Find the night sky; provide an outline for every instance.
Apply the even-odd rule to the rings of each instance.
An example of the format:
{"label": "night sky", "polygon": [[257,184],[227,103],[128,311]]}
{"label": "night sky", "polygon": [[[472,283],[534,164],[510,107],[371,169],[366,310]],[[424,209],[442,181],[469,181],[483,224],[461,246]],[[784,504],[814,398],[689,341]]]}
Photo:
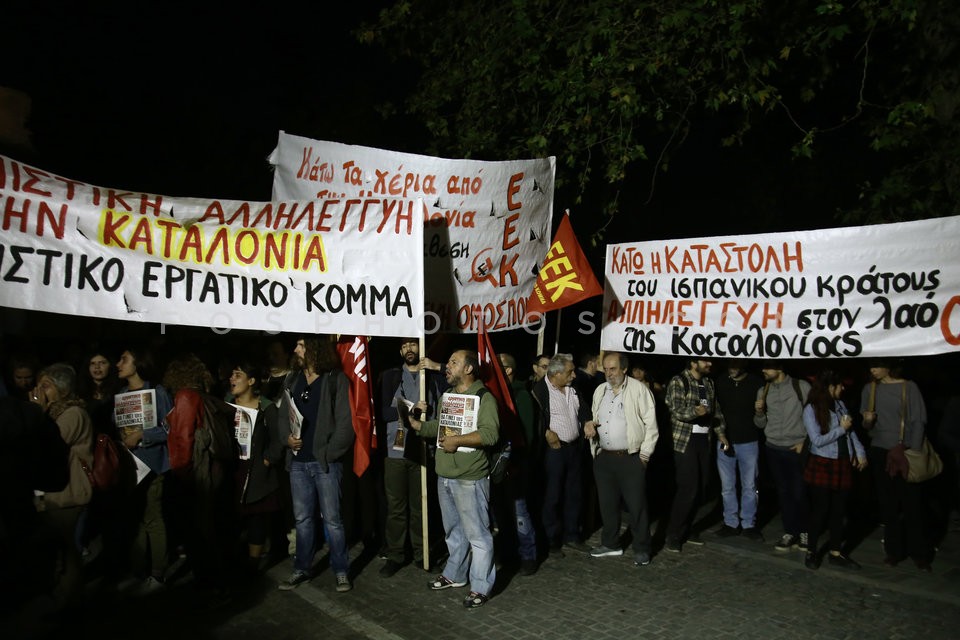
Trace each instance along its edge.
{"label": "night sky", "polygon": [[175,8],[168,3],[146,2],[49,3],[24,1],[4,15],[3,68],[0,84],[29,93],[33,102],[30,123],[35,153],[17,155],[41,168],[98,185],[177,196],[269,200],[272,180],[266,158],[276,144],[278,130],[348,143],[376,145],[378,138],[394,141],[372,108],[396,77],[381,72],[377,52],[357,43],[350,32],[363,20],[376,17],[376,2],[338,16],[336,3],[295,3],[280,2],[258,3],[257,9],[210,12]]}
{"label": "night sky", "polygon": [[[2,149],[8,155],[56,174],[102,186],[180,197],[269,200],[273,178],[266,158],[275,146],[279,129],[305,137],[425,154],[426,140],[420,127],[398,118],[385,123],[376,109],[387,97],[399,103],[415,79],[402,68],[391,66],[384,51],[358,43],[352,33],[364,20],[372,21],[385,0],[367,3],[296,3],[279,0],[241,10],[237,4],[221,11],[156,2],[29,2],[17,0],[4,6],[0,50],[0,86],[21,90],[32,98],[31,130],[33,150]],[[774,122],[746,148],[720,148],[723,122],[696,122],[667,173],[658,175],[650,203],[651,163],[640,165],[620,192],[621,212],[594,249],[581,238],[596,273],[602,268],[603,243],[798,230],[834,226],[840,185],[856,184],[855,167],[840,153],[831,162],[829,149],[817,164],[794,161],[789,154],[797,132]],[[566,208],[572,208],[575,231],[598,227],[599,207],[588,193],[583,204],[574,206],[570,194],[556,193],[554,223]],[[17,333],[35,328],[22,312],[4,312],[3,333]],[[599,311],[599,297],[584,306]],[[841,150],[845,141],[838,137],[833,142]]]}
{"label": "night sky", "polygon": [[[391,65],[384,51],[359,43],[351,33],[363,20],[372,21],[385,1],[353,3],[294,3],[283,0],[231,11],[181,10],[159,2],[109,2],[85,3],[17,2],[5,12],[1,85],[26,91],[33,99],[30,122],[34,152],[5,152],[48,171],[101,186],[185,197],[269,200],[272,180],[266,157],[275,146],[279,130],[312,138],[417,153],[427,152],[423,128],[398,116],[386,123],[376,109],[387,99],[398,102],[416,79],[403,68]],[[789,150],[797,132],[772,125],[747,148],[721,148],[717,141],[726,133],[723,121],[696,122],[666,173],[657,174],[651,200],[652,163],[640,163],[619,190],[620,213],[607,228],[609,238],[641,240],[807,229],[832,225],[837,193],[828,182],[839,178],[836,169],[822,159],[816,166],[792,161]],[[556,193],[555,213],[572,208],[575,231],[589,234],[603,223],[598,202],[611,194],[600,179],[581,205],[574,205],[574,193]],[[602,257],[602,244],[590,255],[597,267]]]}
{"label": "night sky", "polygon": [[[381,3],[332,4],[279,2],[260,3],[255,10],[206,11],[156,2],[15,2],[6,4],[1,18],[4,36],[0,41],[0,86],[26,92],[33,101],[28,125],[33,149],[3,148],[1,153],[49,172],[101,186],[171,196],[266,201],[271,197],[272,175],[267,160],[281,130],[314,138],[418,152],[412,128],[385,125],[374,107],[405,80],[384,68],[382,52],[358,44],[351,33],[364,19],[373,20]],[[161,327],[154,323],[135,323],[1,309],[0,316],[0,352],[28,347],[50,358],[61,358],[63,346],[73,340],[158,339]],[[167,327],[167,333],[197,344],[209,343],[209,328]],[[216,339],[223,345],[244,332]]]}

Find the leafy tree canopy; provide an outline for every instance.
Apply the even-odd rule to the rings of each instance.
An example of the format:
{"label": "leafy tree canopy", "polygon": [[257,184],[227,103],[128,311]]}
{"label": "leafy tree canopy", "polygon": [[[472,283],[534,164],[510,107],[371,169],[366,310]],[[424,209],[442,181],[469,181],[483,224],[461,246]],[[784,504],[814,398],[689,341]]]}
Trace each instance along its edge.
{"label": "leafy tree canopy", "polygon": [[823,203],[849,224],[960,214],[960,134],[955,116],[960,96],[960,21],[953,0],[861,0],[854,2],[822,0],[397,0],[356,35],[416,64],[418,82],[400,108],[423,123],[432,137],[428,153],[492,159],[558,156],[558,185],[581,199],[590,184],[607,183],[605,211],[613,216],[620,187],[642,182],[652,198],[656,177],[669,169],[691,131],[708,129],[716,144],[737,148],[775,139],[791,150],[794,164],[823,162],[825,155],[837,153],[859,170],[832,202]]}

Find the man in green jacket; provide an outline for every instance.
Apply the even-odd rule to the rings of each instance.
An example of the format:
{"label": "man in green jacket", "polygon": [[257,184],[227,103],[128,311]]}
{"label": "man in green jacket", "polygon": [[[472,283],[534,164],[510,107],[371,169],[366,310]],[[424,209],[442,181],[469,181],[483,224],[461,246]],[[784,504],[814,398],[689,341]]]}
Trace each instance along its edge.
{"label": "man in green jacket", "polygon": [[[411,417],[411,426],[425,438],[438,437],[435,465],[438,481],[438,492],[449,555],[443,573],[430,583],[430,589],[437,590],[466,586],[469,574],[471,591],[462,604],[468,608],[480,607],[487,602],[495,581],[494,548],[492,535],[489,528],[490,464],[486,448],[495,445],[499,436],[499,422],[496,400],[478,378],[480,368],[476,352],[460,350],[451,355],[445,367],[446,378],[452,389],[444,396],[445,400],[452,393],[480,397],[474,431],[457,435],[450,433],[439,434],[440,420],[421,422]],[[421,401],[417,406],[423,413],[428,408]],[[468,397],[464,405],[473,404]],[[443,406],[439,416],[444,419]]]}

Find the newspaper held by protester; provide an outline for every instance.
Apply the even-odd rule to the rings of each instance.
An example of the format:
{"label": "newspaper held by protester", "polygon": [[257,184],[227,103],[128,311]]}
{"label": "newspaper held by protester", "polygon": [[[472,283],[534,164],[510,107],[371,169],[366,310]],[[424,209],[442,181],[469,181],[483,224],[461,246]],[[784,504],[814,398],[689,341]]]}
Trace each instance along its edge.
{"label": "newspaper held by protester", "polygon": [[[300,439],[303,419],[303,416],[298,409],[292,397],[289,389],[285,389],[283,393],[285,394],[287,405],[289,409],[289,420],[291,435],[295,438]],[[293,455],[298,455],[298,451],[294,450]]]}
{"label": "newspaper held by protester", "polygon": [[397,409],[399,426],[397,432],[391,445],[392,449],[398,451],[404,451],[408,434],[408,430],[411,428],[410,423],[410,414],[413,409],[414,403],[404,398],[395,396],[392,401],[391,405]]}
{"label": "newspaper held by protester", "polygon": [[239,446],[239,459],[244,460],[249,460],[253,433],[256,423],[258,410],[234,404],[230,405],[236,409],[236,413],[234,422],[235,436],[237,442]]}
{"label": "newspaper held by protester", "polygon": [[121,393],[115,395],[114,410],[114,417],[116,426],[125,437],[133,432],[156,427],[159,425],[156,406],[156,392],[152,389],[142,389],[140,390]]}
{"label": "newspaper held by protester", "polygon": [[[449,393],[445,393],[441,398],[441,402],[437,446],[442,449],[441,438],[452,435],[457,436],[469,434],[477,430],[477,422],[480,398],[476,395]],[[458,450],[468,452],[476,450],[471,447],[460,446]]]}

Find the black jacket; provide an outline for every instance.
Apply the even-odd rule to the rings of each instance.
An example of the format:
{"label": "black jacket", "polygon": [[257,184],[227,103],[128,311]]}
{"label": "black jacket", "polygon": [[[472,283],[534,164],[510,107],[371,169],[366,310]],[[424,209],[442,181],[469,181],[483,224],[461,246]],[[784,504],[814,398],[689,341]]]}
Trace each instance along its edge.
{"label": "black jacket", "polygon": [[[284,458],[284,443],[280,441],[277,428],[278,416],[278,409],[275,403],[270,403],[258,412],[256,424],[252,436],[248,473],[243,494],[241,498],[242,503],[249,504],[256,502],[268,496],[280,488],[277,468]],[[263,460],[269,460],[270,466],[263,465]]]}
{"label": "black jacket", "polygon": [[[392,401],[401,383],[402,377],[402,367],[395,367],[383,372],[380,379],[380,390],[379,414],[384,428],[380,430],[382,438],[386,436],[386,423],[397,421],[399,417],[396,407],[392,405]],[[432,419],[436,417],[441,397],[448,387],[445,377],[437,371],[424,369],[426,376],[426,401],[428,405],[428,412],[424,420]],[[426,458],[424,454],[435,448],[435,443],[432,439],[427,443],[415,432],[411,430],[407,435],[404,446],[404,457],[420,464],[425,464]],[[380,451],[387,452],[388,443],[381,443]],[[428,451],[424,451],[424,443]]]}
{"label": "black jacket", "polygon": [[[311,417],[314,426],[313,455],[326,473],[330,462],[340,462],[350,450],[355,438],[349,391],[349,383],[345,374],[338,369],[320,373],[321,383],[318,415]],[[285,445],[291,432],[290,408],[287,394],[283,394],[279,402],[278,419],[278,432],[281,442]],[[291,390],[298,378],[305,376],[301,370],[288,375],[284,382],[284,390]],[[294,458],[292,451],[288,449],[286,459],[288,468]]]}

